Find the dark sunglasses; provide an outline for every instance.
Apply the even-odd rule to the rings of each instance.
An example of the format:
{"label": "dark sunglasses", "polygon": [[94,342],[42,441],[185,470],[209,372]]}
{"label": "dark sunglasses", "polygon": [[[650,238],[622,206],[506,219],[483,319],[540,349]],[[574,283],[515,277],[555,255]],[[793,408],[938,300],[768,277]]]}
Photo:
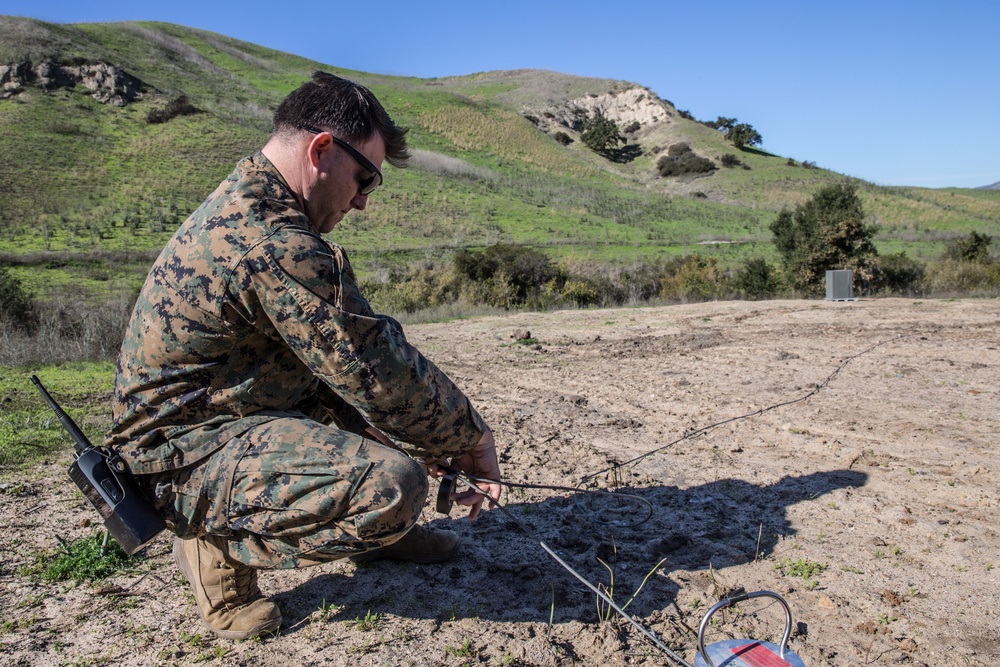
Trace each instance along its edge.
{"label": "dark sunglasses", "polygon": [[302,129],[314,134],[319,134],[325,132],[329,133],[334,143],[341,147],[351,155],[364,170],[357,178],[360,195],[368,195],[381,185],[383,181],[382,173],[375,165],[362,154],[345,141],[332,134],[332,132],[321,130],[311,126],[303,126]]}

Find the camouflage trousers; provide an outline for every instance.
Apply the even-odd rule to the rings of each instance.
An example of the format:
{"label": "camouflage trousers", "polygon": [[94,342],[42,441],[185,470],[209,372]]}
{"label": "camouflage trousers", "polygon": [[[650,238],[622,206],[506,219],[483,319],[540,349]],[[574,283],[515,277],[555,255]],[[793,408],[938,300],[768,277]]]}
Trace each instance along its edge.
{"label": "camouflage trousers", "polygon": [[304,418],[287,417],[256,425],[193,467],[160,475],[154,482],[154,496],[175,533],[184,538],[207,533],[228,537],[229,556],[254,568],[295,568],[338,559],[393,543],[415,524],[426,500],[428,485],[425,469],[407,455],[356,434]]}

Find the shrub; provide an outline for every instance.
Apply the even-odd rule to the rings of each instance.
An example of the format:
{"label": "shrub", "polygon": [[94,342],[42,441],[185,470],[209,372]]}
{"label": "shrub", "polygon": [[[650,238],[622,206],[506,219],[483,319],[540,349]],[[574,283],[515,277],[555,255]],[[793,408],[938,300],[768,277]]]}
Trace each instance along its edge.
{"label": "shrub", "polygon": [[737,271],[732,286],[743,296],[750,299],[765,299],[775,296],[780,288],[780,279],[776,270],[762,258],[752,258],[746,260]]}
{"label": "shrub", "polygon": [[147,124],[153,124],[164,123],[176,117],[183,115],[192,115],[200,112],[189,100],[184,94],[169,102],[165,108],[161,109],[153,109],[147,115],[146,120]]}
{"label": "shrub", "polygon": [[737,157],[736,155],[727,153],[723,155],[720,159],[722,166],[731,168],[739,166],[743,164]]}
{"label": "shrub", "polygon": [[17,277],[12,274],[6,266],[0,264],[0,325],[5,325],[23,332],[30,332],[34,330],[37,324],[37,315],[35,302]]}
{"label": "shrub", "polygon": [[[600,292],[597,286],[591,281],[587,279],[569,279],[564,283],[559,291],[562,298],[567,301],[573,302],[576,306],[581,307],[597,304],[600,299]],[[551,283],[555,287],[558,283]]]}
{"label": "shrub", "polygon": [[660,158],[657,162],[657,168],[661,177],[675,177],[689,174],[698,175],[709,174],[718,167],[709,159],[699,156],[693,152],[688,144],[681,143],[670,146],[667,155]]}
{"label": "shrub", "polygon": [[552,137],[559,143],[565,146],[571,144],[574,140],[566,133],[562,131],[557,131]]}
{"label": "shrub", "polygon": [[677,258],[664,265],[664,272],[661,282],[660,296],[668,300],[686,302],[703,301],[719,297],[725,290],[725,281],[714,257],[705,257],[695,254]]}
{"label": "shrub", "polygon": [[623,292],[622,299],[634,304],[648,301],[659,295],[661,288],[661,282],[663,271],[662,265],[641,263],[630,268],[622,270],[617,279]]}
{"label": "shrub", "polygon": [[633,133],[637,131],[641,128],[641,124],[637,121],[633,121],[623,129],[623,132],[627,134]]}
{"label": "shrub", "polygon": [[461,297],[462,281],[454,269],[436,269],[432,266],[425,266],[409,270],[398,270],[390,272],[385,280],[365,282],[362,286],[362,291],[376,311],[391,313],[413,313],[423,309],[454,303]]}
{"label": "shrub", "polygon": [[908,295],[918,290],[918,286],[925,276],[925,268],[923,264],[907,256],[905,252],[892,254],[878,257],[875,273],[876,279],[872,291],[887,291],[893,293]]}
{"label": "shrub", "polygon": [[513,244],[498,244],[487,248],[480,253],[463,249],[456,253],[453,262],[457,273],[473,281],[488,284],[484,298],[486,303],[502,307],[524,304],[530,293],[539,289],[550,281],[558,277],[560,273],[546,255],[530,247]]}
{"label": "shrub", "polygon": [[968,236],[953,241],[947,245],[944,255],[945,260],[985,263],[990,261],[989,248],[992,242],[992,237],[972,231]]}
{"label": "shrub", "polygon": [[972,295],[995,295],[1000,292],[1000,264],[945,260],[928,265],[922,285],[925,291],[937,295],[959,294]]}

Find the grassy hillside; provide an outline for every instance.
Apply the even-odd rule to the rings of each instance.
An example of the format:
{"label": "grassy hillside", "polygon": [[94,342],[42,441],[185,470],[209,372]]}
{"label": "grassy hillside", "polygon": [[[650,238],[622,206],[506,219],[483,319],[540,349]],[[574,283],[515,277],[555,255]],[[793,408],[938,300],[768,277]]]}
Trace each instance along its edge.
{"label": "grassy hillside", "polygon": [[[0,220],[0,253],[32,287],[68,282],[96,290],[115,280],[137,285],[149,260],[175,227],[231,169],[237,159],[257,149],[266,137],[271,111],[282,97],[320,67],[369,85],[399,123],[408,127],[417,156],[410,170],[387,169],[386,185],[370,202],[367,212],[349,217],[332,235],[351,249],[360,273],[396,263],[447,257],[454,249],[506,242],[533,244],[556,256],[620,264],[696,251],[719,256],[724,265],[749,255],[772,257],[768,225],[779,209],[805,201],[820,185],[845,178],[833,172],[802,166],[809,156],[781,157],[754,150],[737,151],[715,130],[679,116],[671,103],[657,100],[669,122],[647,123],[629,138],[642,153],[629,163],[611,162],[586,148],[572,129],[573,144],[563,146],[525,117],[571,101],[636,87],[633,83],[528,70],[431,79],[382,76],[345,70],[203,31],[162,23],[56,25],[13,17],[0,17],[0,62],[111,62],[144,82],[144,96],[123,108],[101,104],[80,86],[46,93],[35,85],[0,103]],[[973,230],[992,232],[1000,215],[1000,191],[879,188],[861,183],[866,210],[882,225],[880,247],[929,256],[939,253],[945,240]],[[735,153],[745,167],[725,168],[695,180],[659,178],[655,164],[666,148],[683,140],[714,161]],[[146,115],[184,94],[201,113],[149,125]]]}

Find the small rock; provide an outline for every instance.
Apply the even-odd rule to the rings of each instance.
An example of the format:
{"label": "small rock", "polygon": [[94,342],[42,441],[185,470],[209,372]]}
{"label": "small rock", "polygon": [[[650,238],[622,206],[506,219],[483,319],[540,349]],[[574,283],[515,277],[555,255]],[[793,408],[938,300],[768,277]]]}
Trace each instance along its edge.
{"label": "small rock", "polygon": [[518,340],[526,340],[531,338],[530,331],[526,330],[522,330],[518,329],[511,334],[511,338]]}
{"label": "small rock", "polygon": [[837,604],[834,600],[827,596],[823,596],[818,599],[818,604],[821,608],[833,610],[838,608]]}
{"label": "small rock", "polygon": [[911,638],[906,638],[899,643],[899,649],[907,653],[911,653],[917,651],[917,645],[915,641]]}

